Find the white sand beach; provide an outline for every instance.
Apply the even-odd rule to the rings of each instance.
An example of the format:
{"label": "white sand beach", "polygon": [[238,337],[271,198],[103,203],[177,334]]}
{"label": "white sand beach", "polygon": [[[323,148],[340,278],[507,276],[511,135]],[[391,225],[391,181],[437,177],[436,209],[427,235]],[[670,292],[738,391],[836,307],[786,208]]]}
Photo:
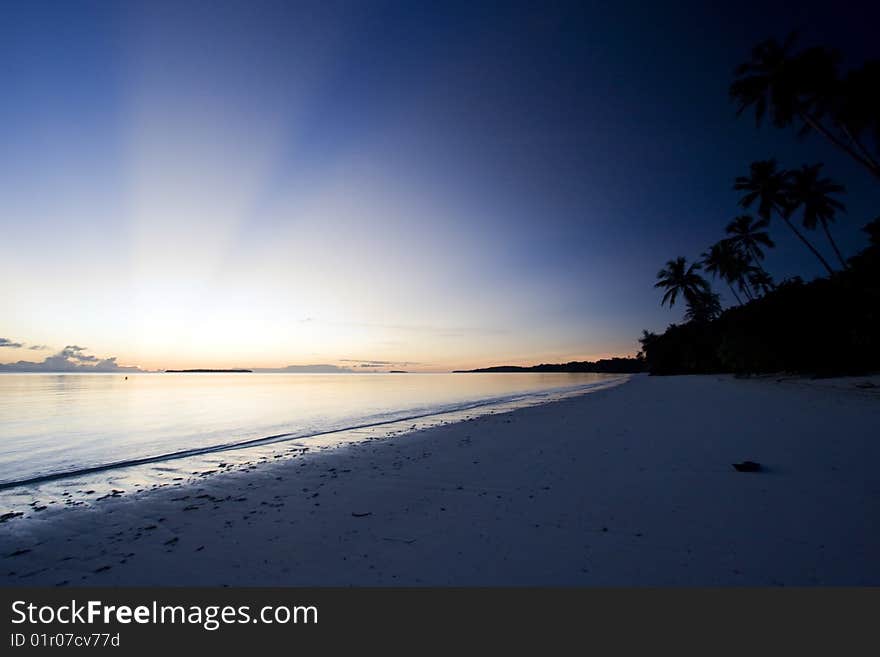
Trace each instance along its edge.
{"label": "white sand beach", "polygon": [[[768,378],[740,380],[725,376],[651,377],[639,375],[622,386],[571,399],[257,466],[251,470],[218,474],[195,483],[104,500],[90,508],[74,508],[0,524],[0,581],[4,586],[105,585],[851,585],[880,585],[880,387],[856,387],[862,379],[831,382]],[[730,465],[747,459],[763,464],[761,473],[740,473]]]}

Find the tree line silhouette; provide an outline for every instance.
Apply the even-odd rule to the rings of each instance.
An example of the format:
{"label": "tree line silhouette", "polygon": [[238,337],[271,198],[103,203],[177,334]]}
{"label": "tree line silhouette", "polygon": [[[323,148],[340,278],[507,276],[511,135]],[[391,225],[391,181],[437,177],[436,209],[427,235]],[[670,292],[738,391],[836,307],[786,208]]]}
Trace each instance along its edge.
{"label": "tree line silhouette", "polygon": [[[727,224],[724,238],[709,247],[697,260],[689,263],[685,257],[672,258],[658,273],[655,287],[663,290],[661,305],[673,306],[680,297],[686,305],[685,324],[671,326],[661,335],[645,331],[640,341],[647,368],[657,374],[723,372],[754,373],[784,371],[824,374],[861,373],[880,369],[880,216],[864,227],[870,245],[856,256],[846,259],[832,236],[831,226],[847,209],[839,197],[847,191],[843,185],[824,175],[822,162],[785,170],[773,158],[751,162],[748,173],[735,179],[733,189],[740,192],[739,207],[754,214],[741,214]],[[781,43],[772,38],[755,46],[748,61],[737,67],[729,95],[738,106],[737,115],[753,109],[757,126],[768,117],[776,128],[796,127],[799,136],[819,134],[861,166],[880,183],[880,60],[842,74],[839,52],[816,46],[795,52],[796,37],[792,34]],[[797,276],[776,284],[763,266],[767,251],[775,247],[767,229],[775,219],[781,221],[823,266],[828,275],[806,284]],[[703,271],[728,286],[737,304],[725,310]],[[835,255],[835,266],[826,259],[808,235],[819,230]]]}
{"label": "tree line silhouette", "polygon": [[468,370],[455,370],[454,373],[497,373],[520,372],[555,372],[578,373],[636,373],[644,371],[644,362],[641,358],[621,357],[614,357],[609,359],[600,359],[596,361],[572,361],[565,363],[550,364],[546,363],[533,366],[497,366]]}

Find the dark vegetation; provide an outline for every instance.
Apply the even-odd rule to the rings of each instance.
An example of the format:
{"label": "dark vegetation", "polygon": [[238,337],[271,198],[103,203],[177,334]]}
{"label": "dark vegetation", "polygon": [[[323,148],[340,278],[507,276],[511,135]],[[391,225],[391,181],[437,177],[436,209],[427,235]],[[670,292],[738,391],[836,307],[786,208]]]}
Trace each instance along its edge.
{"label": "dark vegetation", "polygon": [[[744,374],[783,372],[824,375],[859,374],[880,370],[880,217],[864,226],[870,244],[848,260],[834,241],[831,226],[847,209],[840,198],[846,187],[824,175],[822,163],[806,164],[791,170],[782,169],[774,158],[751,162],[748,174],[736,178],[733,188],[741,193],[739,207],[756,215],[740,214],[727,224],[724,237],[692,263],[681,257],[668,261],[657,277],[656,287],[664,291],[660,304],[672,307],[680,297],[686,305],[685,323],[670,325],[662,335],[644,331],[641,356],[652,374],[733,372]],[[781,44],[772,39],[755,46],[749,61],[738,67],[729,95],[738,105],[738,114],[753,109],[757,124],[768,118],[776,128],[797,127],[799,136],[817,134],[861,165],[880,184],[880,61],[872,61],[846,73],[839,72],[837,52],[816,47],[794,52],[795,39],[791,36]],[[776,222],[783,224],[821,264],[828,275],[806,283],[796,275],[776,285],[762,265],[768,250],[775,246],[767,229]],[[703,272],[728,286],[737,304],[725,310]],[[834,258],[825,258],[812,235],[820,231]]]}
{"label": "dark vegetation", "polygon": [[645,362],[640,358],[614,358],[595,361],[576,361],[560,364],[542,364],[528,367],[510,366],[500,366],[469,370],[457,370],[456,373],[529,372],[562,372],[615,373],[635,373],[645,371]]}

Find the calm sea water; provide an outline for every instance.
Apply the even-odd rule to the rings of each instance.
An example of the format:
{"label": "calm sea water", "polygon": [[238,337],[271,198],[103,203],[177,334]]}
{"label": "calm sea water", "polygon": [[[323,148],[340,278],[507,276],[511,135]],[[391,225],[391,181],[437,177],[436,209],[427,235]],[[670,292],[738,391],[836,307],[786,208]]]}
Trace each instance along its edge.
{"label": "calm sea water", "polygon": [[387,424],[458,412],[476,415],[501,405],[530,405],[559,395],[593,390],[620,381],[622,377],[593,374],[368,374],[129,374],[127,379],[119,374],[0,374],[0,487],[6,490],[62,475],[81,478],[100,467],[107,471],[149,463],[156,472],[178,459],[210,454],[229,461],[229,453],[268,444],[326,444],[329,435],[370,425],[381,428]]}

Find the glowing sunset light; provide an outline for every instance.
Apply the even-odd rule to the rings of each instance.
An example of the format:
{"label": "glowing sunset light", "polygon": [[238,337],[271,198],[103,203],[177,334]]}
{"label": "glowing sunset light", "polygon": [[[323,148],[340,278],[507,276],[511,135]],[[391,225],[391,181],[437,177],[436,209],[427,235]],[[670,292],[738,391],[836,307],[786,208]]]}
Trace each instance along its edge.
{"label": "glowing sunset light", "polygon": [[[601,51],[627,60],[648,55],[563,30],[560,23],[532,21],[527,8],[509,8],[505,19],[474,9],[398,7],[388,15],[348,3],[265,3],[255,12],[248,3],[156,3],[46,5],[23,3],[7,8],[9,30],[0,45],[4,98],[0,119],[4,148],[0,168],[0,274],[5,282],[0,335],[22,347],[0,346],[0,363],[41,360],[71,345],[86,346],[93,355],[148,369],[196,367],[262,367],[341,362],[354,356],[380,361],[417,363],[406,368],[443,371],[458,367],[574,360],[635,353],[641,329],[670,321],[651,289],[659,252],[705,243],[716,223],[695,221],[716,212],[715,189],[701,197],[695,177],[726,180],[725,164],[643,141],[637,133],[685,110],[671,104],[631,105],[634,116],[613,114],[620,95],[635,93],[619,85]],[[731,110],[722,99],[686,111],[727,117]],[[609,14],[591,30],[605,36],[619,18]],[[676,174],[690,160],[700,161],[704,173]],[[657,217],[658,207],[680,224],[675,231]]]}

